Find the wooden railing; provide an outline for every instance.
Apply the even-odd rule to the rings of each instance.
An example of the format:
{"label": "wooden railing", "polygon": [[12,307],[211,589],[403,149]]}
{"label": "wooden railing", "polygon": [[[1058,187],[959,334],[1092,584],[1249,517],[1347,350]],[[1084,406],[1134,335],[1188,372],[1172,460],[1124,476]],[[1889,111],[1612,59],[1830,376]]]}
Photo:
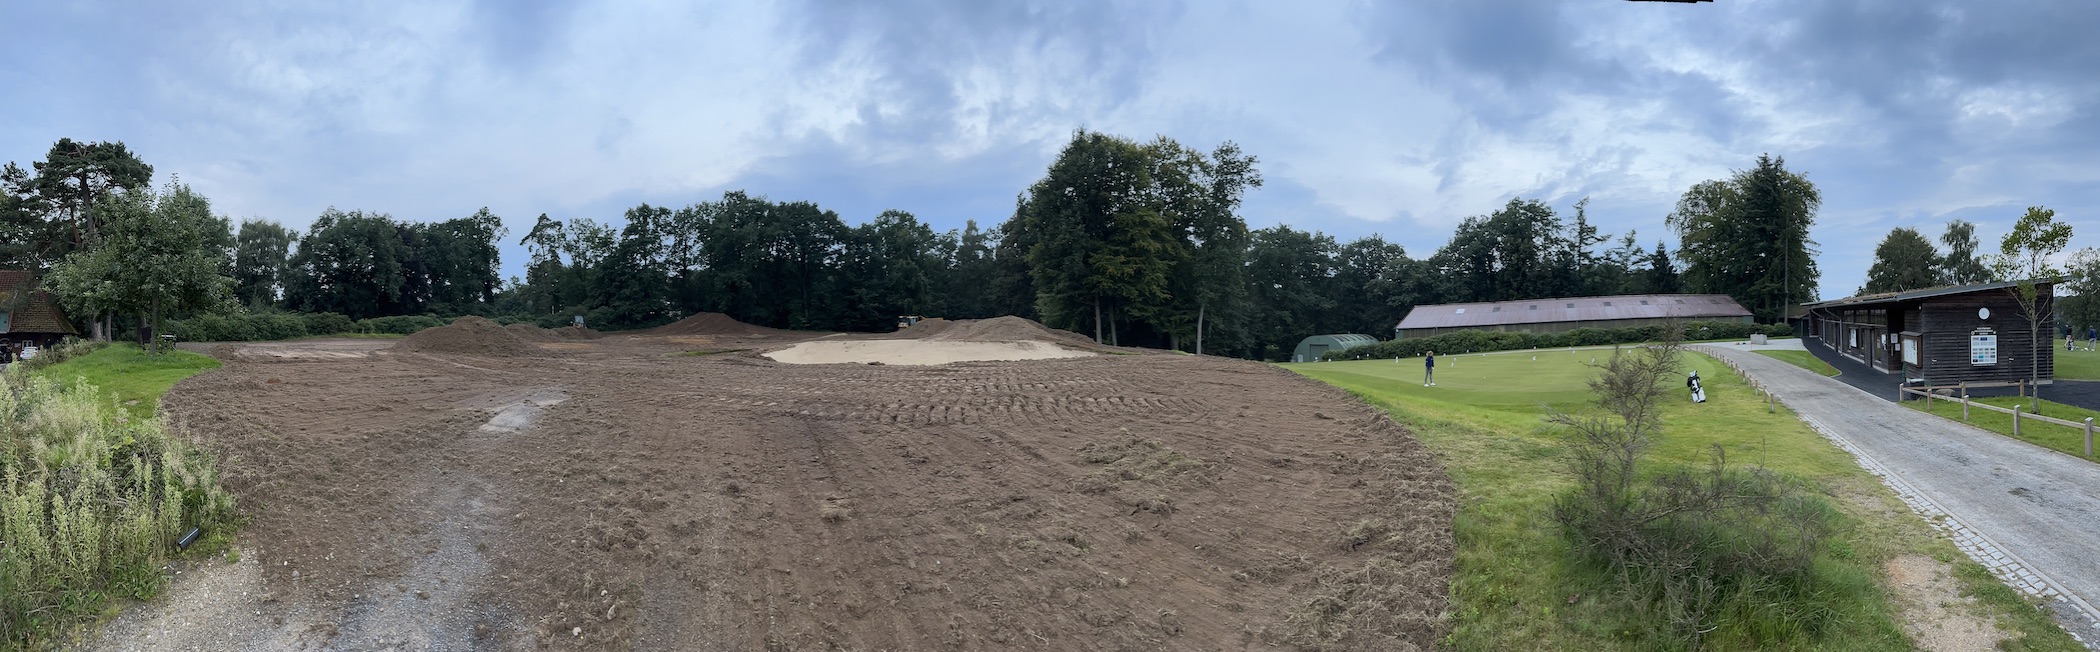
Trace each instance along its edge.
{"label": "wooden railing", "polygon": [[[2093,454],[2094,419],[2089,417],[2081,421],[2072,421],[2023,412],[2018,402],[2010,409],[1971,401],[1967,390],[1971,388],[2020,387],[2020,398],[2026,398],[2028,387],[2025,380],[2016,382],[1982,383],[1932,387],[1912,387],[1899,384],[1898,393],[1900,398],[1904,396],[1918,396],[1925,400],[1925,410],[1930,413],[1933,400],[1951,401],[1959,400],[1963,407],[1963,422],[1969,422],[1971,408],[1983,409],[2012,415],[2014,437],[2020,436],[2023,419],[2084,430],[2084,457],[2091,458]],[[1949,392],[1948,396],[1940,396],[1941,391]]]}

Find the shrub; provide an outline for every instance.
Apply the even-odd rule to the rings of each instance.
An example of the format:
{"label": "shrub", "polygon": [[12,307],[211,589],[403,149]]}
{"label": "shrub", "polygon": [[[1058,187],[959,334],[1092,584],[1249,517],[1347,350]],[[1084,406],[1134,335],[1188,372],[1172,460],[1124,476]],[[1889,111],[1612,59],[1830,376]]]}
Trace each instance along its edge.
{"label": "shrub", "polygon": [[322,313],[304,313],[299,316],[304,320],[306,333],[310,335],[329,335],[355,332],[357,323],[340,313],[324,312]]}
{"label": "shrub", "polygon": [[364,333],[408,335],[427,328],[445,326],[448,322],[431,315],[377,317],[361,320],[356,323],[356,331]]}
{"label": "shrub", "polygon": [[26,648],[50,641],[52,631],[67,623],[94,618],[110,595],[150,598],[164,580],[159,570],[175,539],[190,526],[216,528],[234,519],[234,499],[219,486],[214,462],[186,443],[168,435],[159,419],[131,420],[86,384],[67,387],[40,375],[11,371],[0,375],[0,541],[0,648]]}
{"label": "shrub", "polygon": [[1643,458],[1661,431],[1657,409],[1680,366],[1675,338],[1635,351],[1621,351],[1597,366],[1600,373],[1588,383],[1603,416],[1582,416],[1549,411],[1548,421],[1572,431],[1571,464],[1577,485],[1556,499],[1551,512],[1580,560],[1597,567],[1614,580],[1623,596],[1657,617],[1663,631],[1645,632],[1673,646],[1696,650],[1726,612],[1737,611],[1783,612],[1783,619],[1811,632],[1821,629],[1836,613],[1816,606],[1816,561],[1835,525],[1835,511],[1795,483],[1758,467],[1745,471],[1730,468],[1718,443],[1706,470],[1670,469],[1658,474],[1644,469]]}
{"label": "shrub", "polygon": [[109,342],[96,342],[67,336],[54,346],[41,348],[35,357],[14,363],[13,367],[26,371],[31,371],[58,364],[108,346]]}

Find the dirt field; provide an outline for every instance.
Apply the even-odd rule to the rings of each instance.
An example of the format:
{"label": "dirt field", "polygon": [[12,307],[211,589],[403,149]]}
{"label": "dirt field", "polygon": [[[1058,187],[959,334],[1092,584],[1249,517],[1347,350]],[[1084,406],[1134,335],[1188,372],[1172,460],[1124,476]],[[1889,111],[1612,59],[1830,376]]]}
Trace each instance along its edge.
{"label": "dirt field", "polygon": [[815,335],[691,324],[638,335],[549,339],[498,328],[529,354],[462,355],[440,344],[359,340],[203,346],[228,364],[176,387],[165,410],[224,455],[227,480],[255,521],[242,535],[242,562],[193,567],[164,600],[119,618],[92,648],[589,649],[1381,649],[1427,649],[1444,630],[1454,491],[1432,455],[1382,415],[1333,388],[1256,362],[1164,354],[916,366],[780,363],[762,356]]}

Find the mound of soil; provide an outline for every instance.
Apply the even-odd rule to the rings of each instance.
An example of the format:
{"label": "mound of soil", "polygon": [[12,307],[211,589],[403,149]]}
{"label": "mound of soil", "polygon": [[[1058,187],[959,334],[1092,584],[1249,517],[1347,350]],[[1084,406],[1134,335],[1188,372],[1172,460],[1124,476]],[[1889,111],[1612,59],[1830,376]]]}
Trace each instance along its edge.
{"label": "mound of soil", "polygon": [[771,328],[747,324],[721,313],[703,312],[691,316],[677,322],[646,331],[654,335],[735,335],[742,336],[782,334],[791,332]]}
{"label": "mound of soil", "polygon": [[936,331],[925,335],[924,339],[982,342],[1043,341],[1062,343],[1093,344],[1090,339],[1068,331],[1053,329],[1035,321],[1015,316],[1004,316],[996,318],[947,322]]}
{"label": "mound of soil", "polygon": [[552,331],[531,324],[521,323],[506,325],[504,329],[515,335],[521,340],[529,342],[549,342],[561,339]]}
{"label": "mound of soil", "polygon": [[539,352],[512,330],[481,317],[468,316],[460,318],[447,326],[425,329],[405,338],[389,349],[398,352],[429,353],[448,353],[500,357],[534,356]]}
{"label": "mound of soil", "polygon": [[908,339],[942,341],[987,342],[1009,342],[1032,341],[1049,342],[1071,347],[1095,350],[1100,348],[1090,338],[1073,332],[1051,328],[1033,320],[1015,316],[1003,316],[985,319],[950,320],[935,318],[923,320],[913,326],[895,332],[878,335],[872,339]]}
{"label": "mound of soil", "polygon": [[562,340],[594,340],[604,337],[603,333],[586,327],[569,326],[545,331]]}

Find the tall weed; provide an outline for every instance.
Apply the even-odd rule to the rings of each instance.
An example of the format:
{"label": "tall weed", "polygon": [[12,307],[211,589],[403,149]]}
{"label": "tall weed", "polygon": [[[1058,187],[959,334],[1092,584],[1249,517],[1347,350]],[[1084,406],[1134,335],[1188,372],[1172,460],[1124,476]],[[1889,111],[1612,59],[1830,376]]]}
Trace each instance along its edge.
{"label": "tall weed", "polygon": [[151,597],[160,587],[159,567],[188,526],[211,528],[229,524],[235,514],[233,498],[219,486],[214,460],[187,442],[170,435],[160,419],[136,419],[106,402],[94,388],[83,383],[69,386],[17,369],[0,374],[0,649],[40,647],[63,626],[95,615],[110,596]]}

